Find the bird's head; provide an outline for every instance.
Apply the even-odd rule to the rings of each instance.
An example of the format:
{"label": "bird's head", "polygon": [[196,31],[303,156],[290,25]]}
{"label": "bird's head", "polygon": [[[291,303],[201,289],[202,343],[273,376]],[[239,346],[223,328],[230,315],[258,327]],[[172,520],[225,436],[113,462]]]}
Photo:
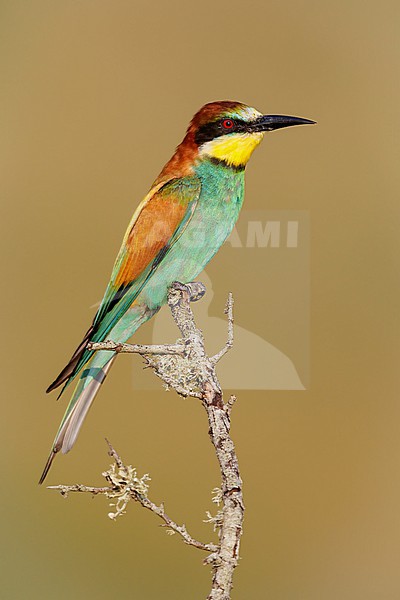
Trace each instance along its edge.
{"label": "bird's head", "polygon": [[189,126],[187,134],[196,145],[199,158],[208,158],[215,161],[221,161],[227,165],[239,169],[245,167],[252,153],[264,137],[265,132],[296,125],[307,124],[313,124],[314,121],[297,117],[278,115],[264,115],[255,109],[239,102],[225,101],[207,103],[194,116]]}

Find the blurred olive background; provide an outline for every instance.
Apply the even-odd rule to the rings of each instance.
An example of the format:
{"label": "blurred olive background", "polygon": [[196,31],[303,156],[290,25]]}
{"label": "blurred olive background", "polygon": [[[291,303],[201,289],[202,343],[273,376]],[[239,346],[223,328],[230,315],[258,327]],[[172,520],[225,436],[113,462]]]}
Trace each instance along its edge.
{"label": "blurred olive background", "polygon": [[[305,392],[241,392],[233,414],[233,432],[245,485],[246,519],[233,598],[273,598],[277,600],[397,600],[400,596],[400,458],[398,229],[399,225],[398,125],[399,97],[399,2],[323,1],[190,2],[147,3],[119,0],[1,1],[0,6],[1,119],[2,371],[2,519],[1,596],[8,599],[165,598],[172,599],[205,598],[209,590],[210,570],[201,564],[203,554],[164,534],[155,517],[134,504],[117,524],[108,520],[106,499],[74,496],[66,500],[36,484],[67,400],[43,393],[79,341],[94,314],[90,306],[101,298],[124,230],[135,207],[183,135],[190,117],[203,103],[218,99],[237,99],[270,113],[296,114],[318,120],[318,126],[271,134],[253,157],[247,173],[246,208],[311,211],[311,387]],[[127,462],[152,475],[151,498],[165,501],[168,513],[205,542],[213,537],[210,526],[201,522],[211,505],[211,489],[219,484],[217,465],[207,435],[206,417],[199,403],[160,391],[135,393],[132,383],[132,360],[140,370],[140,358],[120,357],[98,399],[72,453],[56,460],[47,484],[79,482],[101,486],[101,473],[110,462],[103,438],[108,436]],[[235,291],[237,323],[250,322],[254,332],[268,313],[268,277],[249,268],[237,274],[234,265],[216,258],[208,270],[215,292],[211,313],[220,316],[227,290]]]}

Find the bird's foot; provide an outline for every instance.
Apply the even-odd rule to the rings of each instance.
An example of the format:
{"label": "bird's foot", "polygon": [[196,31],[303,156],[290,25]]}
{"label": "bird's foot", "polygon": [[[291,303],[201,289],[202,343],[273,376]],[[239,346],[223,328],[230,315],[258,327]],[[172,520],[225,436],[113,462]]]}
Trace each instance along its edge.
{"label": "bird's foot", "polygon": [[184,284],[180,282],[176,281],[172,283],[170,289],[176,290],[189,293],[191,303],[200,300],[204,296],[206,292],[206,288],[204,284],[200,282],[191,282]]}

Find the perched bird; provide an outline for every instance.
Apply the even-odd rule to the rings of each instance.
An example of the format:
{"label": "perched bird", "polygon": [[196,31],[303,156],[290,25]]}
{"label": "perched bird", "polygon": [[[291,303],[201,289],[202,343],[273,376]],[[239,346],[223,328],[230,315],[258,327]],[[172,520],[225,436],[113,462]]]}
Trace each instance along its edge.
{"label": "perched bird", "polygon": [[244,170],[252,153],[267,132],[290,126],[315,123],[310,120],[291,116],[265,115],[242,103],[229,101],[207,103],[195,115],[190,123],[184,138],[133,215],[115,262],[108,287],[91,326],[66,366],[47,390],[48,393],[63,384],[62,393],[73,380],[78,379],[55,439],[39,483],[45,479],[56,453],[66,453],[72,448],[89,409],[117,354],[109,351],[94,351],[87,349],[88,342],[100,342],[109,339],[115,342],[126,342],[141,325],[154,315],[167,300],[168,289],[175,280],[186,284],[196,278],[228,237],[237,221],[244,197]]}

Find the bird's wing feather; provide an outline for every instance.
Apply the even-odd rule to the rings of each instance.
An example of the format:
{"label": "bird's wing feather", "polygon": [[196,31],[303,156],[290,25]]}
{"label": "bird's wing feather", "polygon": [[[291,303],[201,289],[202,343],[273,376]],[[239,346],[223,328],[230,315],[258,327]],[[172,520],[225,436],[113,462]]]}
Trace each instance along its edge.
{"label": "bird's wing feather", "polygon": [[194,213],[201,192],[201,183],[198,177],[193,177],[173,179],[156,186],[142,202],[135,213],[129,225],[113,268],[110,282],[87,336],[73,356],[70,362],[46,391],[54,389],[65,382],[69,383],[94,352],[85,349],[88,341],[100,342],[105,340],[107,335],[132,304],[174,244],[182,234]]}
{"label": "bird's wing feather", "polygon": [[112,272],[111,280],[97,314],[93,324],[95,331],[91,337],[93,341],[102,339],[130,306],[171,248],[184,231],[193,214],[200,194],[201,186],[200,180],[196,177],[172,180],[158,189],[150,199],[145,199],[139,212],[133,219],[134,223],[129,226]]}

